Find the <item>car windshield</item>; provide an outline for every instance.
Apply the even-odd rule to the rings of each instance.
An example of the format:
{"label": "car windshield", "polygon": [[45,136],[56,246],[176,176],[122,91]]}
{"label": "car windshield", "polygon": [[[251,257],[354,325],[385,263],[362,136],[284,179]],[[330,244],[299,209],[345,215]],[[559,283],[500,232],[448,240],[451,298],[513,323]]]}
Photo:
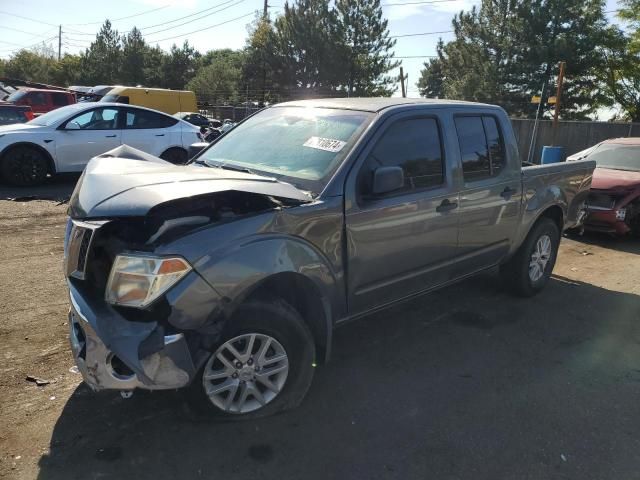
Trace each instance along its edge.
{"label": "car windshield", "polygon": [[640,146],[633,145],[611,144],[602,144],[592,152],[587,158],[596,162],[597,167],[620,170],[631,171],[640,171]]}
{"label": "car windshield", "polygon": [[14,102],[18,101],[24,97],[25,97],[27,93],[26,91],[19,90],[15,92],[14,92],[7,97],[6,101],[9,102]]}
{"label": "car windshield", "polygon": [[69,116],[74,112],[78,110],[83,106],[75,104],[74,105],[70,105],[53,110],[38,117],[28,122],[28,124],[40,126],[51,126],[62,120],[66,119]]}
{"label": "car windshield", "polygon": [[212,166],[235,166],[281,178],[304,190],[319,193],[326,185],[329,179],[360,134],[372,118],[372,114],[366,112],[332,109],[296,107],[275,107],[262,111],[236,127],[209,148],[199,159]]}

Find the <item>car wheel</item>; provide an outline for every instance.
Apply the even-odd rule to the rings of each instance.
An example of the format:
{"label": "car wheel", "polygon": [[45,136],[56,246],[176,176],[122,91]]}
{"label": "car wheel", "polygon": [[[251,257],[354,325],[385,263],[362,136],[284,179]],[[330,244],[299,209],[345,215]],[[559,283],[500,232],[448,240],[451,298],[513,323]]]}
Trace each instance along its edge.
{"label": "car wheel", "polygon": [[526,297],[533,296],[542,290],[548,282],[555,265],[560,238],[560,232],[555,222],[548,218],[542,218],[534,226],[518,251],[508,262],[501,266],[500,271],[506,286],[515,294]]}
{"label": "car wheel", "polygon": [[240,307],[229,323],[218,344],[194,381],[191,388],[191,396],[200,411],[229,419],[241,419],[262,417],[295,407],[302,401],[312,381],[314,370],[315,346],[312,335],[298,312],[286,303],[279,302],[253,302]]}
{"label": "car wheel", "polygon": [[188,155],[186,151],[180,148],[170,148],[161,154],[160,158],[174,164],[185,164],[188,159]]}
{"label": "car wheel", "polygon": [[34,148],[26,146],[19,146],[11,149],[2,158],[1,170],[2,176],[6,182],[18,186],[35,186],[43,183],[46,178],[48,171],[48,162],[45,156],[41,152]]}

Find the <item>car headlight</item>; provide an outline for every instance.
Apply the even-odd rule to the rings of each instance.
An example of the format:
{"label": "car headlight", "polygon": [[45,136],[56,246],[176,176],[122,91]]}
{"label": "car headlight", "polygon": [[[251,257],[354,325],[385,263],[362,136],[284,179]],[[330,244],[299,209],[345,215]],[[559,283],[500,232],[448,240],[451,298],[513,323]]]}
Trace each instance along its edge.
{"label": "car headlight", "polygon": [[153,302],[193,269],[185,260],[179,257],[159,257],[128,255],[118,255],[115,260],[109,276],[105,296],[106,302],[117,305],[142,308]]}

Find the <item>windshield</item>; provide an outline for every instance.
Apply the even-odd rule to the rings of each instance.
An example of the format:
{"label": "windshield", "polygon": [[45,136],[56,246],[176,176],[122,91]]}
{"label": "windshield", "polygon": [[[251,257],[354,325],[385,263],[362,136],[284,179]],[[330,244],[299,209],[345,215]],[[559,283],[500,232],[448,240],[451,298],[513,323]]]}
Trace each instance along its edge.
{"label": "windshield", "polygon": [[27,93],[26,91],[16,91],[9,95],[6,100],[8,102],[14,102],[18,101],[24,97]]}
{"label": "windshield", "polygon": [[640,171],[640,146],[615,144],[600,144],[588,157],[588,159],[596,161],[597,167],[630,171]]}
{"label": "windshield", "polygon": [[27,123],[31,125],[44,126],[51,126],[57,123],[57,122],[65,119],[69,116],[75,111],[83,107],[82,105],[73,104],[75,105],[70,105],[53,110],[38,117],[34,119]]}
{"label": "windshield", "polygon": [[318,193],[324,188],[329,179],[362,131],[371,120],[372,114],[366,112],[331,109],[295,107],[276,107],[264,110],[233,129],[198,158],[213,166],[228,165],[246,168],[254,172],[261,172],[287,181],[302,189]]}

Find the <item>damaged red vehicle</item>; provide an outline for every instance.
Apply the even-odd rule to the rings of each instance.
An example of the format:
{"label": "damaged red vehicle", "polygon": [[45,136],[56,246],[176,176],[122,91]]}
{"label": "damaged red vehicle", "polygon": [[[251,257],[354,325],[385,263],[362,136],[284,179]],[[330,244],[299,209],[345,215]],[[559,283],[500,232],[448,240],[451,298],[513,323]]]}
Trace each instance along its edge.
{"label": "damaged red vehicle", "polygon": [[584,224],[586,230],[598,231],[620,235],[632,234],[640,236],[640,138],[622,138],[607,140],[586,150],[569,157],[567,161],[588,159],[595,160],[597,166],[593,174],[592,186],[587,201],[587,207],[588,215]]}

